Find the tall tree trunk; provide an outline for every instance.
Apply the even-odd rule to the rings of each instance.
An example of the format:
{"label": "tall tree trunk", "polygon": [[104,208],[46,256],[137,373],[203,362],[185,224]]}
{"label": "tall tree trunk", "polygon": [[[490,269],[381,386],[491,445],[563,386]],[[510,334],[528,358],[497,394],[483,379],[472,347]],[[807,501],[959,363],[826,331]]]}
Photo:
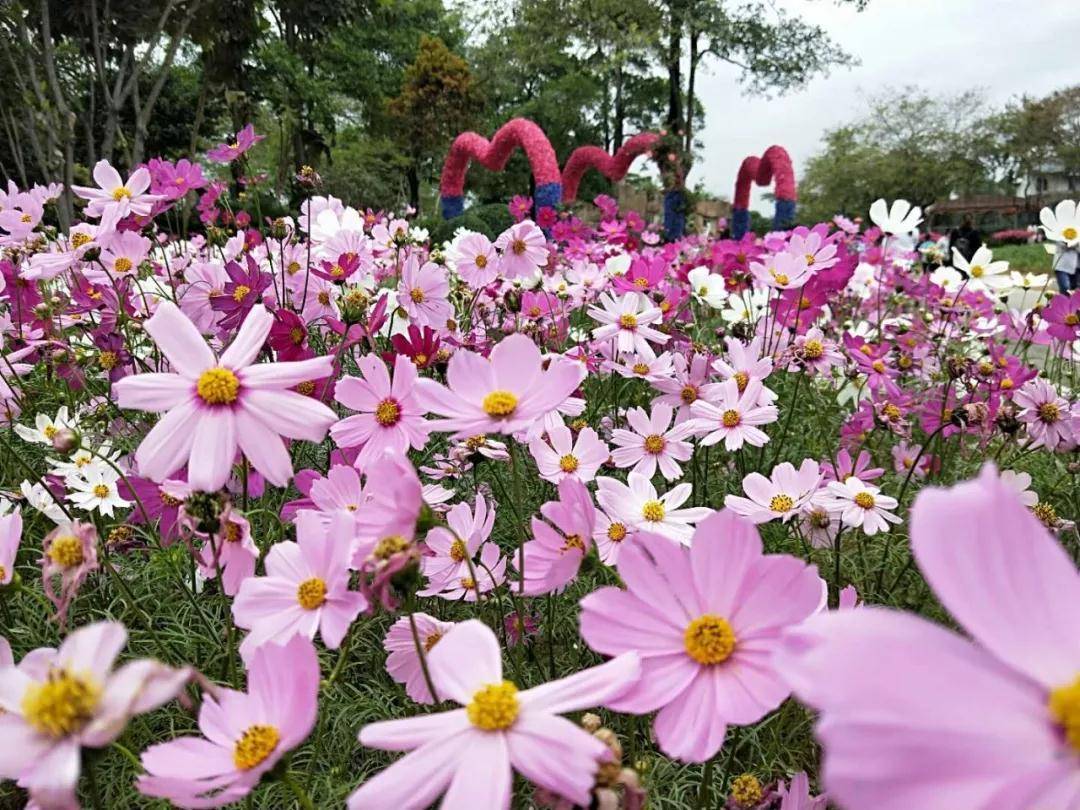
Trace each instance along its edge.
{"label": "tall tree trunk", "polygon": [[684,18],[681,0],[667,0],[668,12],[668,41],[666,58],[668,77],[669,105],[666,123],[669,129],[679,129],[683,123],[681,72],[681,46]]}
{"label": "tall tree trunk", "polygon": [[624,83],[625,79],[621,63],[615,73],[614,127],[613,144],[611,149],[618,149],[623,144],[625,136],[625,114]]}
{"label": "tall tree trunk", "polygon": [[693,139],[693,126],[695,111],[695,84],[697,67],[701,57],[698,52],[700,33],[691,22],[690,29],[689,43],[690,49],[688,79],[686,98],[685,129],[685,139],[684,148],[688,154],[692,150]]}
{"label": "tall tree trunk", "polygon": [[409,189],[409,197],[410,205],[415,211],[415,217],[420,217],[420,181],[418,167],[415,161],[407,168],[406,177]]}

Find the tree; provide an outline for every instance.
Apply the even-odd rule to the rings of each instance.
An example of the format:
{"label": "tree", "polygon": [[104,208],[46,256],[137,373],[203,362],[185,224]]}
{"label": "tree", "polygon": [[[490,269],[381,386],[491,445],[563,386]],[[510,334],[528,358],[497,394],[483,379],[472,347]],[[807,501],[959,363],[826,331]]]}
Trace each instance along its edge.
{"label": "tree", "polygon": [[420,41],[416,59],[406,70],[401,92],[387,103],[390,115],[397,124],[397,139],[403,150],[411,157],[407,175],[410,204],[420,212],[420,181],[422,173],[429,173],[433,162],[440,159],[447,145],[457,133],[471,126],[481,107],[480,98],[468,62],[448,49],[441,39],[425,36]]}

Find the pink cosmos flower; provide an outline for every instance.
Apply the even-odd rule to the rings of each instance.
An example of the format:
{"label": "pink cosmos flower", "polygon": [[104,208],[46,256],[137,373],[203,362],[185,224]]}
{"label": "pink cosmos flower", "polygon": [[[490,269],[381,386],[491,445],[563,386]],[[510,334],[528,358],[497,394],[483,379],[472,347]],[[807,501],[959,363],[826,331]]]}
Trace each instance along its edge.
{"label": "pink cosmos flower", "polygon": [[926,489],[917,497],[911,516],[911,544],[918,566],[945,609],[966,632],[963,636],[914,615],[872,607],[820,614],[788,633],[777,662],[800,698],[822,713],[816,732],[824,747],[824,781],[834,802],[851,810],[955,810],[959,808],[1068,808],[1080,801],[1080,651],[1076,631],[1080,601],[1080,576],[1071,558],[988,464],[979,477],[949,489]]}
{"label": "pink cosmos flower", "polygon": [[849,477],[854,476],[865,482],[871,482],[881,477],[884,473],[884,469],[871,467],[873,460],[869,452],[861,449],[854,459],[846,447],[840,449],[836,456],[835,463],[835,469],[831,459],[826,459],[821,462],[821,468],[825,482],[837,480],[842,481]]}
{"label": "pink cosmos flower", "polygon": [[826,810],[828,798],[825,794],[815,797],[811,796],[809,778],[805,772],[800,772],[791,778],[790,786],[781,782],[778,787],[781,802],[779,810]]}
{"label": "pink cosmos flower", "polygon": [[447,299],[449,292],[449,283],[446,269],[432,262],[426,262],[421,265],[415,255],[410,255],[402,267],[397,299],[412,321],[420,325],[428,325],[440,329],[445,328],[448,321],[453,319],[454,309]]}
{"label": "pink cosmos flower", "polygon": [[651,480],[658,468],[666,480],[672,481],[682,477],[682,470],[678,463],[689,460],[693,452],[690,443],[683,439],[691,432],[690,423],[685,422],[672,428],[671,423],[674,411],[671,405],[657,402],[648,416],[643,408],[632,408],[625,414],[632,430],[615,429],[612,434],[612,443],[617,446],[612,453],[612,459],[619,468],[633,467],[633,471]]}
{"label": "pink cosmos flower", "polygon": [[430,704],[434,702],[424,678],[417,639],[425,656],[457,623],[443,621],[424,613],[416,612],[410,617],[417,627],[415,638],[409,616],[400,617],[391,627],[384,639],[383,646],[388,653],[386,669],[394,681],[404,685],[408,696],[416,703]]}
{"label": "pink cosmos flower", "polygon": [[676,413],[676,423],[680,424],[691,417],[691,404],[702,396],[702,388],[706,384],[709,374],[709,358],[707,354],[697,352],[689,361],[683,354],[676,354],[673,358],[674,378],[653,380],[652,384],[662,395],[653,400],[654,404],[660,402],[672,405],[678,409]]}
{"label": "pink cosmos flower", "polygon": [[817,327],[813,327],[802,334],[795,336],[789,348],[791,356],[795,362],[788,369],[794,371],[800,366],[811,373],[828,374],[832,368],[843,365],[844,357],[835,342],[825,338],[823,331]]}
{"label": "pink cosmos flower", "polygon": [[371,499],[364,488],[359,471],[349,464],[333,463],[324,478],[313,470],[305,470],[298,473],[294,483],[305,497],[288,503],[281,509],[282,520],[294,520],[299,511],[310,510],[320,515],[327,525],[335,514],[350,515],[358,524],[365,518],[361,508]]}
{"label": "pink cosmos flower", "polygon": [[151,181],[150,172],[143,166],[133,172],[125,183],[107,160],[98,160],[92,175],[99,188],[79,186],[72,186],[72,190],[79,196],[89,201],[84,212],[88,217],[101,217],[99,236],[114,230],[119,221],[130,214],[149,216],[158,197],[146,193]]}
{"label": "pink cosmos flower", "polygon": [[433,430],[453,431],[456,439],[491,433],[511,434],[528,428],[538,419],[564,402],[583,380],[586,371],[580,363],[556,357],[552,359],[547,369],[543,368],[540,350],[527,336],[512,333],[494,346],[489,359],[465,350],[456,351],[448,363],[446,387],[430,379],[420,379],[417,383],[421,406],[444,417],[429,424]]}
{"label": "pink cosmos flower", "polygon": [[14,575],[15,558],[21,542],[23,523],[21,511],[17,509],[9,514],[0,516],[0,586],[5,586],[11,583]]}
{"label": "pink cosmos flower", "polygon": [[688,762],[703,762],[715,755],[722,745],[728,725],[754,724],[785,701],[790,691],[771,659],[783,630],[796,625],[817,611],[823,584],[814,567],[790,555],[764,555],[756,527],[725,509],[699,524],[689,550],[664,537],[643,533],[620,552],[617,569],[627,588],[604,587],[581,600],[581,633],[589,647],[605,655],[619,655],[636,650],[642,659],[642,676],[637,685],[607,705],[615,711],[643,714],[658,710],[653,727],[659,747],[669,756]]}
{"label": "pink cosmos flower", "polygon": [[303,510],[296,517],[297,542],[279,542],[272,547],[266,558],[266,577],[249,577],[242,582],[232,608],[233,617],[237,626],[251,631],[239,647],[245,661],[250,661],[255,650],[268,641],[284,643],[297,634],[312,640],[318,631],[326,647],[335,649],[340,645],[350,625],[361,611],[367,608],[367,601],[361,593],[349,590],[349,564],[354,528],[350,517],[336,515],[327,528],[318,515]]}
{"label": "pink cosmos flower", "polygon": [[546,239],[542,230],[529,220],[525,220],[514,225],[499,235],[494,245],[501,253],[498,269],[499,273],[508,280],[531,277],[547,264],[548,256]]}
{"label": "pink cosmos flower", "polygon": [[540,512],[547,522],[535,516],[530,520],[533,539],[524,543],[520,554],[514,557],[520,569],[519,574],[524,580],[523,594],[534,596],[560,590],[576,577],[581,564],[591,545],[596,519],[596,510],[588,489],[579,481],[567,477],[558,486],[559,499],[542,504]]}
{"label": "pink cosmos flower", "polygon": [[678,484],[660,497],[649,479],[635,472],[629,472],[626,484],[612,478],[597,477],[597,502],[612,517],[635,529],[659,534],[687,544],[693,534],[693,525],[709,516],[713,510],[702,507],[679,508],[689,499],[693,486],[689,483]]}
{"label": "pink cosmos flower", "polygon": [[1080,337],[1080,293],[1074,291],[1070,294],[1061,294],[1053,296],[1050,302],[1041,312],[1041,316],[1049,325],[1046,331],[1054,337],[1066,342],[1071,342]]}
{"label": "pink cosmos flower", "polygon": [[256,469],[271,482],[282,487],[293,475],[291,459],[281,437],[320,442],[337,416],[321,402],[288,389],[301,382],[331,375],[333,360],[328,356],[295,362],[253,364],[273,324],[273,317],[261,304],[252,308],[235,338],[219,359],[215,357],[192,322],[172,302],[162,302],[144,327],[177,372],[131,375],[113,384],[119,407],[166,413],[141,442],[135,456],[141,473],[160,482],[188,463],[188,480],[194,489],[212,492],[227,482],[238,446]]}
{"label": "pink cosmos flower", "polygon": [[[758,335],[749,344],[745,344],[735,338],[726,339],[727,356],[717,358],[713,363],[713,369],[722,376],[724,381],[736,380],[740,394],[744,392],[751,380],[764,381],[773,370],[773,362],[771,357],[767,355],[763,356],[764,340]],[[722,383],[713,383],[703,387],[701,397],[712,400],[722,393]],[[762,385],[759,396],[761,405],[768,405],[776,399],[775,393]]]}
{"label": "pink cosmos flower", "polygon": [[600,560],[607,565],[616,565],[618,558],[619,550],[631,540],[636,534],[634,527],[617,518],[610,517],[605,510],[596,510],[596,524],[593,535]]}
{"label": "pink cosmos flower", "polygon": [[1052,451],[1062,444],[1073,440],[1069,417],[1069,403],[1059,395],[1053,385],[1039,376],[1024,384],[1014,395],[1014,400],[1022,409],[1017,417],[1026,425],[1028,435],[1033,439],[1031,448],[1046,447]]}
{"label": "pink cosmos flower", "polygon": [[220,532],[210,536],[199,551],[198,557],[201,573],[208,579],[216,579],[220,568],[223,592],[230,597],[236,595],[243,581],[254,574],[256,562],[261,552],[252,537],[248,520],[240,513],[230,509],[220,519]]}
{"label": "pink cosmos flower", "polygon": [[634,292],[627,292],[618,300],[608,293],[600,294],[599,305],[588,308],[588,314],[602,325],[591,332],[597,342],[612,339],[617,350],[621,354],[636,353],[647,359],[654,359],[656,355],[651,343],[662,344],[668,342],[669,336],[649,326],[661,321],[663,316],[659,307],[653,306],[645,296]]}
{"label": "pink cosmos flower", "polygon": [[484,234],[474,233],[466,236],[455,242],[450,251],[450,259],[458,275],[473,289],[479,289],[494,281],[498,274],[498,256],[490,240]]}
{"label": "pink cosmos flower", "polygon": [[529,442],[529,449],[537,465],[541,478],[556,484],[567,478],[572,478],[584,483],[593,480],[600,467],[609,459],[609,448],[592,427],[582,428],[575,441],[569,428],[560,423],[551,427],[546,434],[547,440],[538,437]]}
{"label": "pink cosmos flower", "polygon": [[187,808],[212,808],[231,804],[245,797],[278,762],[310,734],[316,721],[320,671],[314,647],[308,640],[295,635],[286,645],[268,644],[257,649],[248,668],[248,689],[245,693],[220,686],[205,695],[199,714],[199,727],[204,736],[185,736],[147,748],[140,757],[146,773],[139,777],[136,786],[143,795],[166,799],[176,806]]}
{"label": "pink cosmos flower", "polygon": [[764,262],[753,262],[750,266],[750,270],[753,276],[766,286],[777,289],[793,289],[803,286],[813,275],[813,271],[808,264],[805,256],[784,252],[763,255]]}
{"label": "pink cosmos flower", "polygon": [[[58,620],[63,623],[69,606],[88,574],[98,569],[97,543],[98,535],[93,524],[75,521],[59,525],[44,538],[43,545],[44,554],[40,561],[42,568],[42,584],[46,596],[56,609]],[[59,578],[59,591],[54,583],[54,578]]]}
{"label": "pink cosmos flower", "polygon": [[687,424],[701,437],[700,444],[707,447],[722,440],[728,452],[738,450],[745,444],[759,448],[769,441],[769,437],[758,427],[778,420],[778,408],[773,404],[760,405],[763,387],[759,379],[751,379],[740,394],[737,380],[731,379],[721,384],[711,393],[716,399],[712,402],[702,399],[694,402],[691,407],[692,420]]}
{"label": "pink cosmos flower", "polygon": [[424,418],[425,410],[421,408],[414,392],[418,374],[416,367],[408,357],[398,354],[395,359],[393,383],[383,361],[374,354],[360,356],[356,362],[363,377],[343,376],[335,386],[335,400],[358,413],[344,418],[331,427],[330,435],[339,446],[347,448],[361,447],[355,464],[362,469],[372,460],[382,456],[388,449],[405,454],[409,448],[420,449],[427,443],[429,428]]}
{"label": "pink cosmos flower", "polygon": [[133,659],[114,671],[113,664],[128,638],[124,626],[117,622],[95,622],[70,633],[58,649],[40,648],[28,654],[17,666],[0,667],[0,778],[17,780],[17,784],[29,792],[33,803],[45,810],[78,808],[75,792],[80,772],[81,747],[104,748],[118,738],[133,715],[149,712],[176,697],[192,674],[188,668],[174,669],[148,659]]}
{"label": "pink cosmos flower", "polygon": [[789,461],[774,466],[769,479],[757,472],[752,472],[743,479],[743,488],[748,497],[726,495],[724,503],[725,507],[756,524],[760,524],[779,518],[785,523],[804,508],[818,489],[823,477],[817,462],[811,459],[805,459],[797,471]]}
{"label": "pink cosmos flower", "polygon": [[565,678],[523,691],[504,678],[499,645],[492,631],[476,619],[456,625],[433,648],[427,660],[438,697],[459,703],[461,709],[369,724],[360,731],[360,740],[366,747],[411,752],[361,785],[348,799],[348,809],[385,808],[421,810],[443,795],[442,810],[508,810],[514,770],[534,784],[587,807],[599,765],[611,759],[610,749],[579,726],[558,715],[606,703],[624,692],[638,677],[639,661],[632,653]]}
{"label": "pink cosmos flower", "polygon": [[242,156],[259,141],[263,140],[267,136],[255,135],[253,124],[249,123],[237,133],[233,142],[219,144],[207,152],[207,158],[218,163],[230,163]]}
{"label": "pink cosmos flower", "polygon": [[881,494],[879,488],[852,476],[843,482],[831,481],[818,497],[817,502],[832,513],[839,515],[845,526],[861,528],[868,537],[882,531],[887,531],[890,523],[897,524],[902,522],[901,518],[889,511],[896,508],[898,504],[897,499]]}
{"label": "pink cosmos flower", "polygon": [[[932,457],[928,454],[921,454],[921,445],[910,445],[905,441],[901,441],[890,449],[894,464],[894,471],[900,474],[906,475],[910,472],[915,478],[920,479],[925,477],[931,466]],[[914,468],[918,459],[918,468]]]}
{"label": "pink cosmos flower", "polygon": [[[437,595],[449,585],[456,585],[464,579],[473,580],[473,574],[480,579],[481,585],[490,584],[490,578],[475,559],[490,536],[496,516],[494,505],[490,509],[483,494],[477,493],[474,509],[466,503],[458,503],[447,512],[446,519],[448,528],[437,526],[428,532],[425,542],[432,554],[421,559],[422,572],[432,582],[422,595]],[[482,592],[491,589],[481,587]]]}

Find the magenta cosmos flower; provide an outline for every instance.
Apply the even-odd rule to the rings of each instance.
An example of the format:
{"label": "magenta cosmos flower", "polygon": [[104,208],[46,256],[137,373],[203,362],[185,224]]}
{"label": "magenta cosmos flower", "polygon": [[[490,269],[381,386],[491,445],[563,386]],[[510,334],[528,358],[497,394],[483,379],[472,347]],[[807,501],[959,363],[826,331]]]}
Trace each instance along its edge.
{"label": "magenta cosmos flower", "polygon": [[207,157],[211,160],[221,163],[229,163],[239,158],[257,143],[267,137],[255,134],[253,124],[249,123],[237,133],[233,142],[220,144],[207,152]]}
{"label": "magenta cosmos flower", "polygon": [[369,354],[360,357],[356,362],[363,377],[343,376],[335,386],[335,400],[358,413],[343,419],[332,426],[330,432],[335,442],[342,448],[361,448],[355,464],[362,469],[389,450],[404,454],[411,448],[420,449],[427,443],[429,430],[424,418],[425,410],[419,405],[414,390],[418,375],[415,364],[404,355],[396,355],[392,382],[385,364],[379,357]]}
{"label": "magenta cosmos flower", "polygon": [[145,795],[166,799],[176,806],[187,808],[211,808],[230,804],[244,798],[270,769],[310,734],[316,719],[320,672],[317,656],[310,641],[296,636],[285,645],[269,644],[257,650],[248,669],[248,692],[219,687],[206,694],[199,713],[199,728],[205,736],[186,736],[145,749],[141,758],[145,773],[136,782],[138,790]]}
{"label": "magenta cosmos flower", "polygon": [[819,609],[823,585],[814,567],[790,555],[764,555],[756,527],[726,509],[709,517],[698,526],[689,550],[659,535],[642,534],[620,551],[616,569],[628,588],[605,587],[581,600],[581,633],[589,647],[608,656],[637,650],[642,660],[642,676],[637,685],[607,705],[614,710],[640,714],[659,710],[653,725],[659,746],[667,755],[687,762],[704,762],[720,751],[728,724],[744,725],[757,722],[784,702],[790,691],[771,659],[783,630],[802,621]]}
{"label": "magenta cosmos flower", "polygon": [[350,577],[349,564],[355,531],[353,519],[350,515],[335,514],[327,526],[319,514],[304,509],[295,518],[297,542],[279,542],[272,547],[266,558],[266,577],[247,577],[241,584],[232,608],[235,625],[251,631],[239,647],[245,660],[250,660],[255,650],[268,641],[284,643],[297,634],[312,639],[318,631],[327,647],[335,649],[340,645],[350,625],[368,604],[363,594],[349,589]]}
{"label": "magenta cosmos flower", "polygon": [[[386,665],[387,672],[395,682],[403,684],[410,699],[420,704],[432,704],[434,700],[426,683],[420,657],[421,651],[426,654],[455,626],[455,622],[445,622],[420,611],[409,616],[400,617],[391,627],[384,639],[383,646],[388,654]],[[415,637],[411,626],[414,621],[416,628]],[[419,641],[420,650],[416,649]]]}
{"label": "magenta cosmos flower", "polygon": [[527,336],[512,333],[495,346],[489,358],[464,350],[456,351],[448,363],[446,387],[428,378],[416,381],[422,404],[429,410],[444,417],[430,423],[433,430],[452,431],[457,438],[493,433],[511,434],[529,428],[537,420],[563,403],[579,385],[585,376],[585,370],[581,363],[554,357],[545,371],[540,350]]}
{"label": "magenta cosmos flower", "polygon": [[187,669],[172,669],[149,659],[136,659],[113,671],[113,665],[128,636],[123,625],[116,622],[96,622],[69,634],[59,649],[41,648],[30,653],[17,665],[0,668],[0,778],[17,780],[18,785],[28,791],[39,808],[78,808],[75,796],[82,747],[103,748],[118,738],[132,716],[153,710],[176,696],[192,673]]}
{"label": "magenta cosmos flower", "polygon": [[461,704],[461,709],[369,724],[360,731],[360,742],[366,746],[386,750],[411,752],[361,785],[348,799],[349,810],[376,808],[415,810],[428,807],[443,793],[442,810],[504,810],[510,806],[514,770],[534,784],[586,807],[599,765],[611,759],[610,749],[582,728],[558,715],[601,705],[620,695],[637,680],[640,668],[637,656],[631,653],[557,681],[522,691],[504,677],[499,646],[492,630],[475,619],[456,626],[435,645],[426,661],[438,696]]}
{"label": "magenta cosmos flower", "polygon": [[260,304],[251,310],[230,346],[217,359],[192,323],[172,302],[163,302],[144,326],[174,368],[176,373],[151,373],[128,376],[113,385],[119,407],[166,413],[141,442],[135,456],[140,472],[159,483],[187,464],[189,482],[195,490],[217,491],[227,482],[238,447],[253,465],[270,482],[282,487],[293,474],[289,453],[281,437],[319,442],[337,417],[322,403],[288,389],[302,382],[329,376],[333,372],[331,356],[295,362],[253,364],[273,325],[273,316]]}
{"label": "magenta cosmos flower", "polygon": [[800,698],[822,712],[816,732],[824,747],[824,782],[836,804],[852,810],[937,810],[1017,808],[1073,808],[1080,804],[1080,583],[1080,575],[1068,555],[989,464],[978,478],[947,489],[928,489],[919,494],[911,514],[911,543],[916,561],[942,604],[969,636],[962,636],[914,615],[871,607],[821,614],[789,633],[777,662]]}

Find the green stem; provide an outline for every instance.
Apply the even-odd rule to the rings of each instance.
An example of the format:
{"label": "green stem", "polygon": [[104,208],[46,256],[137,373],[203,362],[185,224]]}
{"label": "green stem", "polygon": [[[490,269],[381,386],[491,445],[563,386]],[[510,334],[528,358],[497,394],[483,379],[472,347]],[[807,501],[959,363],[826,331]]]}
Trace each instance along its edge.
{"label": "green stem", "polygon": [[315,806],[307,793],[287,770],[283,770],[278,777],[280,782],[291,790],[300,806],[304,810],[315,810]]}
{"label": "green stem", "polygon": [[715,757],[709,759],[705,764],[703,771],[696,804],[696,810],[704,810],[709,806]]}
{"label": "green stem", "polygon": [[409,616],[409,622],[414,644],[421,666],[422,673],[427,687],[433,699],[436,704],[440,702],[437,691],[432,680],[429,669],[424,646],[420,639],[415,619],[414,611],[410,609]]}

